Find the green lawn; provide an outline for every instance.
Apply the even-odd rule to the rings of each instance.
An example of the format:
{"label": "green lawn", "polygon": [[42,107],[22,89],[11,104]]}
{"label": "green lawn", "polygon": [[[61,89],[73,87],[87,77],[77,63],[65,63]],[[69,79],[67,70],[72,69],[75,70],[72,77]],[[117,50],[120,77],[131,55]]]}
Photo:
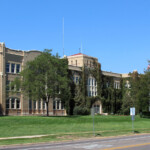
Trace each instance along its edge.
{"label": "green lawn", "polygon": [[[93,136],[93,121],[92,116],[88,116],[56,117],[51,117],[31,116],[9,116],[5,117],[0,117],[0,137],[26,136],[27,135],[41,135],[45,134],[49,136],[46,137],[30,139],[26,139],[12,140],[11,139],[12,143],[18,143],[39,142],[57,140],[63,140],[75,138],[80,137],[88,137]],[[132,133],[132,124],[131,117],[129,116],[95,116],[95,132],[97,136],[105,136],[116,135],[127,134]],[[136,116],[134,123],[134,130],[138,133],[149,133],[150,131],[150,119],[142,118],[138,116]],[[10,140],[0,140],[0,144],[6,144],[11,143]]]}

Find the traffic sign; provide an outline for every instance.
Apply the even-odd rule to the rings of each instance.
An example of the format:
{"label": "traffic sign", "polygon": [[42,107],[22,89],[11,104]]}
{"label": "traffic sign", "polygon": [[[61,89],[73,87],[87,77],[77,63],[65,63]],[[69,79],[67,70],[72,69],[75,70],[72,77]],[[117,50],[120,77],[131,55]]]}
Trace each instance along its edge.
{"label": "traffic sign", "polygon": [[131,107],[133,108],[130,108],[130,114],[131,116],[135,115],[135,107]]}

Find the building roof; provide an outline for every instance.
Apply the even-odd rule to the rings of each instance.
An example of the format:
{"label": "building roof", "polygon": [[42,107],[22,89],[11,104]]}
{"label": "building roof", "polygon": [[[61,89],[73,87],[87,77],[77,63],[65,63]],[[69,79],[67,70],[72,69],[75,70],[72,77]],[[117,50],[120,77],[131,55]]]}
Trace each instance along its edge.
{"label": "building roof", "polygon": [[89,56],[82,53],[76,53],[78,54],[70,55],[71,56],[80,56],[78,55]]}
{"label": "building roof", "polygon": [[79,53],[72,55],[66,57],[68,58],[72,58],[76,57],[74,58],[79,57],[87,57],[91,59],[94,59],[98,61],[98,58],[86,55],[87,54],[80,53]]}
{"label": "building roof", "polygon": [[111,72],[103,71],[102,70],[102,74],[106,76],[118,77],[121,78],[122,76],[122,74],[118,73]]}

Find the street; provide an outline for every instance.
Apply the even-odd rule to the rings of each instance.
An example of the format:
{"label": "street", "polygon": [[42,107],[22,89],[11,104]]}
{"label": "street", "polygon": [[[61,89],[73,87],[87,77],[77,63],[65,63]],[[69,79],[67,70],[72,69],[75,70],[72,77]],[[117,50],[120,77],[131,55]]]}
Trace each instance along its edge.
{"label": "street", "polygon": [[121,149],[128,150],[149,150],[150,148],[150,134],[144,134],[142,135],[123,136],[118,137],[104,138],[97,138],[82,140],[78,140],[66,142],[49,143],[35,144],[20,145],[14,146],[0,146],[0,150],[40,150],[113,150],[117,149],[117,150]]}

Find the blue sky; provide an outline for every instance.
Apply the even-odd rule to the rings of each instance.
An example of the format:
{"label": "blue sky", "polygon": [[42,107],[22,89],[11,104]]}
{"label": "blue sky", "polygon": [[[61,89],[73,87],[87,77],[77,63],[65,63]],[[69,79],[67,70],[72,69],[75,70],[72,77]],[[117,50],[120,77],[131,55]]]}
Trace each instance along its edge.
{"label": "blue sky", "polygon": [[147,62],[150,58],[150,0],[0,0],[0,42],[5,42],[6,46],[7,47],[15,49],[29,50],[33,49],[42,50],[46,48],[53,49],[53,53],[54,55],[57,51],[61,57],[63,54],[63,16],[64,18],[64,47],[66,56],[78,53],[82,42],[82,53],[98,58],[102,66],[102,70],[115,72],[118,73],[127,73],[137,69],[139,73],[142,73],[147,66]]}

